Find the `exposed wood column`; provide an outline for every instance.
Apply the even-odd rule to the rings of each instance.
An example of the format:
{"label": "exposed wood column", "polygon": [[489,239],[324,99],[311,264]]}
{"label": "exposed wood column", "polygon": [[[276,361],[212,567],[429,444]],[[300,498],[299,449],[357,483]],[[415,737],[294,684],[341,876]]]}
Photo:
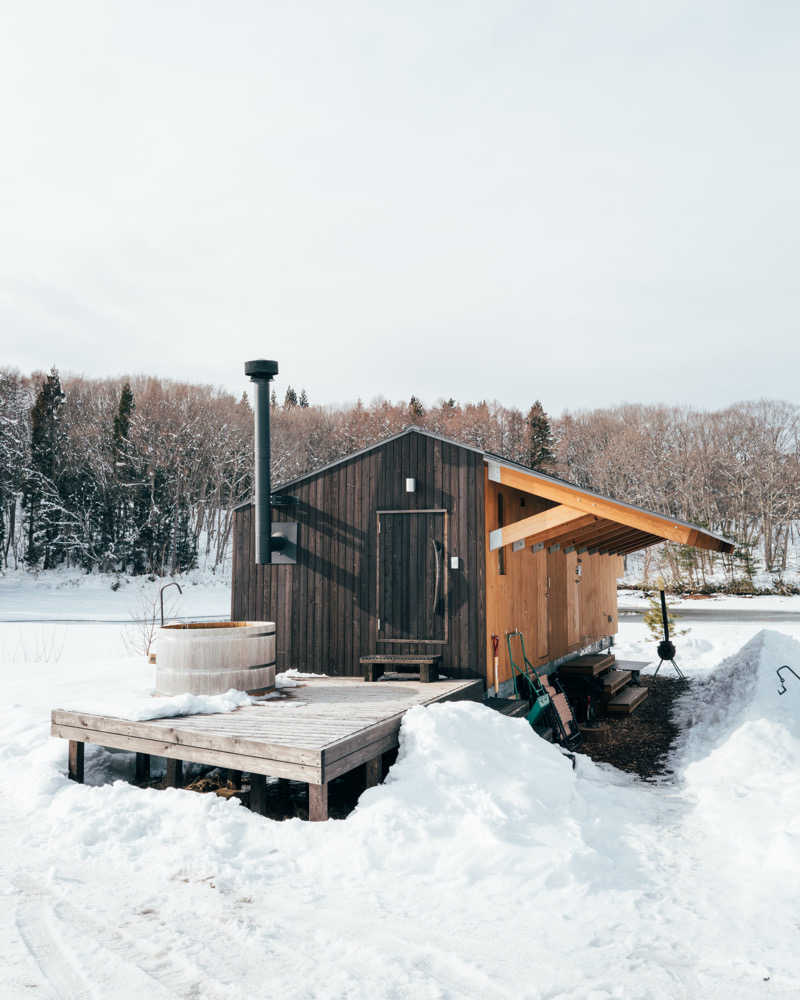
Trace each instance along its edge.
{"label": "exposed wood column", "polygon": [[150,776],[150,754],[137,752],[135,756],[135,783],[143,783],[149,780]]}
{"label": "exposed wood column", "polygon": [[328,787],[327,783],[321,784],[316,784],[308,783],[308,796],[309,804],[308,817],[310,821],[326,821],[328,818]]}
{"label": "exposed wood column", "polygon": [[266,777],[261,774],[250,774],[250,795],[249,802],[251,811],[263,816],[266,812],[267,794]]}
{"label": "exposed wood column", "polygon": [[383,754],[379,754],[378,756],[367,761],[365,765],[366,774],[365,787],[368,788],[376,786],[381,782],[383,774]]}
{"label": "exposed wood column", "polygon": [[82,741],[69,740],[68,747],[68,778],[79,783],[83,783],[84,779],[84,751],[85,745]]}
{"label": "exposed wood column", "polygon": [[166,787],[181,787],[183,779],[183,761],[171,758],[167,758],[166,765]]}

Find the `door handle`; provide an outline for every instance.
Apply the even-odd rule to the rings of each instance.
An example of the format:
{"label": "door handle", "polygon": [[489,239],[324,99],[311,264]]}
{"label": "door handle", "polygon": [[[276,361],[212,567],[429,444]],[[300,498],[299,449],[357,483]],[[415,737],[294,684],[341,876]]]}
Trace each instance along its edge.
{"label": "door handle", "polygon": [[434,551],[434,559],[435,581],[432,609],[432,614],[436,614],[436,610],[439,602],[440,577],[439,554],[439,543],[432,537],[431,541]]}

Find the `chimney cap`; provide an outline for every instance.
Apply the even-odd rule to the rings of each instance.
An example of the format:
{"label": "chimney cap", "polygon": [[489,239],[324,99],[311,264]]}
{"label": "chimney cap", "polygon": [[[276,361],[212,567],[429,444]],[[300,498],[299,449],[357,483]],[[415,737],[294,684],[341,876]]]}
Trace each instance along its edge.
{"label": "chimney cap", "polygon": [[278,374],[278,361],[261,359],[245,362],[245,374],[252,379],[270,379]]}

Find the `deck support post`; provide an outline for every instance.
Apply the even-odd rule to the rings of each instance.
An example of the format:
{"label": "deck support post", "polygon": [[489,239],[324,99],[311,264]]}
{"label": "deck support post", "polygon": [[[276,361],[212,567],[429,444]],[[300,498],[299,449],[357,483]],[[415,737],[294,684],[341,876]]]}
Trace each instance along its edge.
{"label": "deck support post", "polygon": [[324,821],[328,820],[328,783],[316,784],[308,783],[308,796],[309,806],[308,815],[309,821]]}
{"label": "deck support post", "polygon": [[266,777],[262,774],[251,773],[250,778],[250,810],[260,815],[266,815],[267,793]]}
{"label": "deck support post", "polygon": [[140,784],[146,782],[150,779],[150,754],[137,752],[135,755],[135,783]]}
{"label": "deck support post", "polygon": [[68,740],[68,778],[79,783],[83,783],[84,779],[84,742],[73,740]]}
{"label": "deck support post", "polygon": [[379,754],[378,756],[367,761],[365,765],[366,778],[365,783],[366,788],[374,787],[382,781],[383,775],[383,754]]}
{"label": "deck support post", "polygon": [[364,671],[364,682],[375,682],[384,674],[385,668],[384,664],[372,662],[363,663]]}
{"label": "deck support post", "polygon": [[181,787],[183,778],[183,761],[171,758],[167,758],[166,765],[166,787]]}

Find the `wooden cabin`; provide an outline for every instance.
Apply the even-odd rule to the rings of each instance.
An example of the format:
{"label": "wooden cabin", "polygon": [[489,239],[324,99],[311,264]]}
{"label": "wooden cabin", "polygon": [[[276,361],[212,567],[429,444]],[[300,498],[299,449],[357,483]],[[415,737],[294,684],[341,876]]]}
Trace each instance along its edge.
{"label": "wooden cabin", "polygon": [[234,519],[232,618],[277,622],[277,669],[353,676],[362,674],[362,657],[373,655],[440,655],[437,668],[449,677],[479,677],[494,685],[492,635],[500,636],[499,682],[508,691],[511,675],[503,636],[516,628],[524,633],[529,657],[538,667],[608,647],[617,631],[617,584],[626,554],[666,540],[718,551],[731,551],[730,543],[704,529],[585,490],[556,478],[412,426],[401,433],[274,489],[275,522],[297,521],[296,562],[257,566],[253,560],[254,520],[252,503],[238,507]]}

